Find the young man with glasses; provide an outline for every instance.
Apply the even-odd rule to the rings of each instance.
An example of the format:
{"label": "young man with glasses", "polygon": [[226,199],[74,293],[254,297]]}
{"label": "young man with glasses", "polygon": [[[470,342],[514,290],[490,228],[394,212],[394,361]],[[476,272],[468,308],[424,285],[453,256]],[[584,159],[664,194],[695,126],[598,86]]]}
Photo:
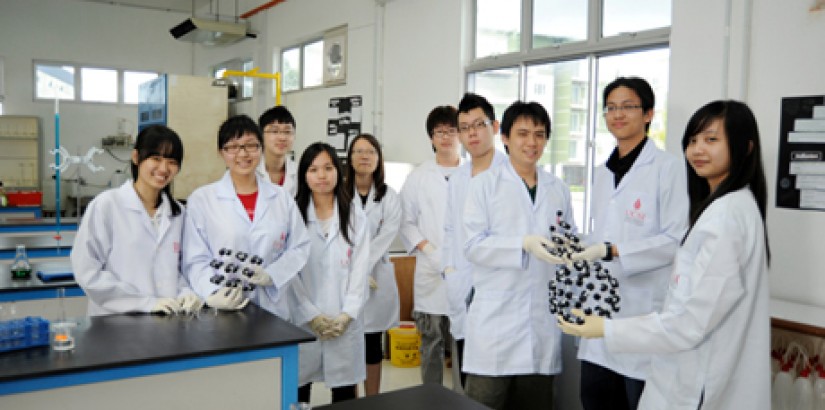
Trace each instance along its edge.
{"label": "young man with glasses", "polygon": [[[403,212],[400,237],[409,253],[417,255],[414,276],[414,299],[413,316],[421,336],[421,373],[423,382],[441,384],[443,380],[444,354],[445,347],[449,341],[448,301],[442,273],[441,258],[443,243],[448,181],[461,163],[456,120],[457,112],[453,106],[439,106],[431,111],[426,121],[426,128],[436,158],[422,163],[407,178],[400,193]],[[453,379],[454,386],[459,382]]]}
{"label": "young man with glasses", "polygon": [[470,293],[472,288],[472,266],[464,257],[463,244],[466,239],[461,220],[468,187],[472,178],[507,161],[507,156],[495,149],[495,138],[500,124],[496,121],[493,106],[482,96],[467,92],[459,103],[457,119],[459,135],[459,140],[464,148],[470,155],[471,161],[462,165],[449,180],[443,258],[443,262],[449,307],[450,332],[455,341],[453,360],[454,373],[458,373],[463,388],[466,381],[466,373],[462,370],[464,343],[464,326]]}
{"label": "young man with glasses", "polygon": [[294,197],[296,193],[297,171],[297,165],[289,156],[292,149],[295,137],[296,123],[294,118],[288,109],[284,106],[275,106],[264,112],[259,118],[259,126],[263,135],[263,157],[257,170],[263,175],[267,175],[272,182],[281,186]]}
{"label": "young man with glasses", "polygon": [[538,103],[516,101],[503,113],[501,129],[502,141],[508,150],[508,161],[472,179],[469,186],[463,212],[462,225],[467,237],[463,249],[472,269],[473,300],[466,316],[464,370],[468,373],[466,391],[469,397],[493,409],[553,409],[553,390],[554,376],[562,371],[561,348],[561,334],[549,309],[547,285],[559,264],[566,261],[549,253],[551,229],[559,229],[558,211],[567,217],[572,216],[571,194],[566,184],[537,165],[550,136],[551,120],[546,110]]}
{"label": "young man with glasses", "polygon": [[[607,85],[603,93],[604,118],[608,129],[616,140],[617,145],[607,162],[595,170],[593,182],[591,216],[592,231],[585,240],[589,245],[582,253],[572,255],[572,260],[599,260],[618,279],[621,308],[614,318],[638,316],[659,310],[662,306],[674,257],[687,228],[689,203],[684,165],[678,158],[659,149],[647,136],[654,113],[655,94],[647,81],[636,77],[620,77]],[[581,361],[580,397],[585,410],[620,409],[636,410],[650,363],[650,355],[609,353],[602,339],[581,339],[578,356]]]}

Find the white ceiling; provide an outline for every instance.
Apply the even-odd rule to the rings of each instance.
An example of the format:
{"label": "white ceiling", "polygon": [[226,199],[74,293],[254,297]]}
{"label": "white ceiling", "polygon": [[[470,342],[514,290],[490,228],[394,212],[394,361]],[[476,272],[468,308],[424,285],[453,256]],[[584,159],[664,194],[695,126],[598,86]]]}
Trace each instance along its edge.
{"label": "white ceiling", "polygon": [[223,16],[231,17],[237,14],[242,14],[256,7],[265,2],[264,0],[153,0],[76,0],[98,3],[108,4],[117,6],[141,8],[158,10],[179,12],[192,14],[194,3],[194,9],[198,16],[202,16],[219,14]]}

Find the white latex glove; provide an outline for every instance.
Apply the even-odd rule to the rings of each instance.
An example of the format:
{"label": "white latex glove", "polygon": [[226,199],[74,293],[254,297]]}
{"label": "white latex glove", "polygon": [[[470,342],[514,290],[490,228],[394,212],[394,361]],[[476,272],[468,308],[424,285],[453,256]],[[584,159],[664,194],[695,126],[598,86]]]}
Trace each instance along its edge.
{"label": "white latex glove", "polygon": [[332,328],[334,324],[334,319],[324,314],[320,314],[315,317],[310,321],[309,325],[312,331],[318,336],[320,340],[329,340],[332,336]]}
{"label": "white latex glove", "polygon": [[180,304],[176,299],[172,298],[158,298],[155,305],[151,309],[150,313],[158,313],[170,315],[176,313],[180,308]]}
{"label": "white latex glove", "polygon": [[256,265],[251,268],[254,272],[252,276],[248,278],[248,282],[260,286],[269,286],[273,285],[273,280],[261,265]]}
{"label": "white latex glove", "polygon": [[564,333],[585,338],[600,338],[604,337],[604,318],[594,315],[585,315],[581,309],[573,309],[571,312],[575,315],[585,319],[585,323],[581,325],[569,323],[560,316],[558,316],[558,326]]}
{"label": "white latex glove", "polygon": [[347,329],[349,325],[352,321],[352,317],[345,313],[340,313],[334,320],[331,331],[332,333],[332,337],[338,337],[342,335]]}
{"label": "white latex glove", "polygon": [[203,301],[195,294],[190,292],[183,295],[178,298],[177,301],[179,303],[180,307],[182,313],[192,313],[197,311],[201,309],[203,305]]}
{"label": "white latex glove", "polygon": [[241,288],[233,288],[221,287],[206,299],[206,304],[214,308],[222,310],[239,310],[244,308],[250,300],[245,297]]}
{"label": "white latex glove", "polygon": [[589,246],[581,252],[571,254],[570,259],[574,261],[583,261],[581,260],[591,261],[600,260],[606,257],[609,250],[606,243],[600,243],[593,245]]}
{"label": "white latex glove", "polygon": [[551,240],[539,235],[526,235],[523,240],[523,249],[537,257],[551,264],[565,264],[568,262],[562,257],[553,255],[546,249],[554,249],[555,246]]}
{"label": "white latex glove", "polygon": [[369,280],[369,288],[372,290],[376,290],[378,287],[377,281],[372,277],[370,275]]}

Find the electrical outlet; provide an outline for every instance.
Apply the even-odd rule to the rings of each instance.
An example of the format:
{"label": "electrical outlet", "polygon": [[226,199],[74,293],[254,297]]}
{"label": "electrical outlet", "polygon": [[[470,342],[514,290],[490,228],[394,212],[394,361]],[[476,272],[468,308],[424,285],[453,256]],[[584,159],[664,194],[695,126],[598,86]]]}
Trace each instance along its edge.
{"label": "electrical outlet", "polygon": [[127,134],[119,134],[117,135],[112,135],[102,138],[101,144],[103,148],[132,148],[132,139],[131,135]]}

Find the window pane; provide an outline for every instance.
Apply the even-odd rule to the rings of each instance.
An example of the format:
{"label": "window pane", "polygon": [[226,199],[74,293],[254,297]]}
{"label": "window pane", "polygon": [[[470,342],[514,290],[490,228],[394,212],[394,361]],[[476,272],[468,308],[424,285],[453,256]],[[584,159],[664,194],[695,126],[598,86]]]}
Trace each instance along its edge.
{"label": "window pane", "polygon": [[554,0],[534,0],[533,8],[533,48],[539,48],[552,45],[585,40],[587,35],[587,8],[588,2],[584,1]]}
{"label": "window pane", "polygon": [[[485,97],[493,106],[497,120],[501,121],[501,116],[506,108],[519,98],[519,68],[502,69],[471,73],[469,77],[469,90],[480,95]],[[498,140],[497,144],[503,152],[503,147]]]}
{"label": "window pane", "polygon": [[[253,97],[253,77],[243,77],[242,80],[241,94],[241,98],[249,99]],[[242,71],[246,72],[251,70],[255,67],[252,60],[249,60],[242,63]]]}
{"label": "window pane", "polygon": [[75,68],[71,66],[44,65],[39,64],[35,66],[36,74],[35,78],[36,84],[36,98],[49,99],[58,98],[68,100],[74,100],[75,91],[74,86],[75,81],[74,76],[75,72]]}
{"label": "window pane", "polygon": [[282,91],[287,91],[298,90],[300,87],[300,48],[294,48],[285,51],[282,53],[281,66],[281,71]]}
{"label": "window pane", "polygon": [[109,69],[81,68],[81,100],[84,101],[117,103],[118,99],[118,86],[117,71]]}
{"label": "window pane", "polygon": [[[654,116],[651,122],[648,135],[659,147],[664,149],[667,114],[666,109],[668,97],[669,65],[670,49],[658,49],[638,52],[599,58],[597,76],[599,84],[598,107],[604,107],[602,95],[605,86],[616,78],[622,76],[634,76],[643,78],[649,82],[654,92],[655,99]],[[615,140],[608,131],[603,116],[600,115],[596,134],[595,149],[595,163],[599,164],[606,161],[615,146]]]}
{"label": "window pane", "polygon": [[319,41],[305,45],[304,47],[303,64],[303,87],[320,86],[323,82],[323,41]]}
{"label": "window pane", "polygon": [[154,79],[158,77],[157,73],[144,72],[124,71],[124,88],[123,93],[124,99],[124,103],[131,104],[138,104],[138,92],[140,84]]}
{"label": "window pane", "polygon": [[656,28],[667,27],[671,26],[671,0],[603,0],[603,20],[602,35],[606,37],[613,36],[625,32],[637,32]]}
{"label": "window pane", "polygon": [[584,189],[586,185],[586,144],[588,108],[587,100],[588,92],[588,62],[584,59],[531,66],[527,66],[527,91],[526,100],[540,102],[550,114],[552,126],[550,139],[539,162],[547,170],[560,178],[570,187],[575,214],[573,218],[581,230],[584,211]]}
{"label": "window pane", "polygon": [[521,32],[521,0],[476,0],[476,58],[497,54],[503,54],[520,50]]}

